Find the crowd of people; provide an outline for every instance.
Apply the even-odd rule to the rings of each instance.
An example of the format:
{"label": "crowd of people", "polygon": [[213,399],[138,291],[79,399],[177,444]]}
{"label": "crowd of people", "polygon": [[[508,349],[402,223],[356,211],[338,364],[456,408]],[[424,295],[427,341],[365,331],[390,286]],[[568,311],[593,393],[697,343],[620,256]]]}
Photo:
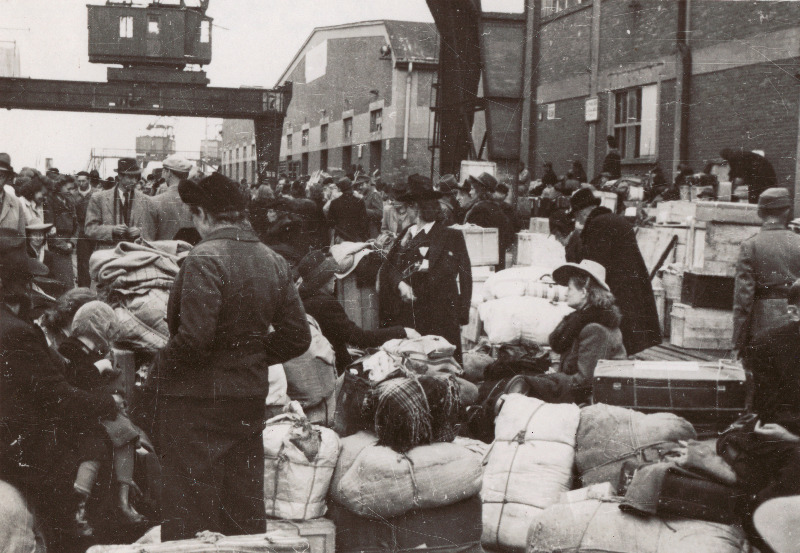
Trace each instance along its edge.
{"label": "crowd of people", "polygon": [[[289,179],[251,187],[215,173],[206,176],[179,155],[165,159],[160,177],[143,179],[136,159],[120,158],[113,184],[87,171],[73,176],[25,168],[16,173],[7,154],[0,154],[0,283],[2,323],[0,330],[0,467],[2,478],[22,491],[48,529],[47,539],[82,539],[93,535],[91,508],[96,495],[103,495],[121,525],[136,526],[146,522],[131,502],[135,452],[157,458],[164,475],[158,514],[164,540],[189,538],[206,529],[234,535],[265,532],[262,434],[272,367],[296,359],[314,347],[315,336],[322,335],[335,353],[333,379],[352,363],[349,347],[377,347],[392,339],[438,335],[454,346],[454,361],[462,363],[461,326],[468,323],[472,293],[472,270],[464,236],[453,224],[469,224],[498,229],[500,253],[505,253],[526,216],[506,201],[512,185],[518,194],[552,200],[550,231],[565,246],[567,263],[553,272],[554,280],[567,288],[567,303],[573,310],[550,335],[550,348],[561,356],[556,371],[529,379],[527,393],[550,402],[587,403],[594,369],[600,359],[622,359],[662,342],[652,286],[630,222],[600,205],[578,162],[561,181],[548,166],[540,185],[531,190],[523,167],[517,182],[506,184],[487,173],[462,179],[446,174],[436,182],[419,174],[389,186],[376,175]],[[761,234],[744,244],[737,271],[737,351],[758,370],[756,406],[764,416],[758,433],[794,443],[800,430],[783,415],[800,413],[796,376],[788,375],[800,311],[800,237],[786,230],[790,203],[786,190],[768,189],[759,195],[759,213],[765,221]],[[146,384],[157,404],[149,427],[154,439],[130,416],[122,372],[108,360],[120,324],[114,310],[99,298],[88,267],[93,252],[133,242],[152,244],[167,241],[188,243],[164,310],[170,336],[152,360]],[[353,244],[370,244],[374,262],[362,262],[358,277],[378,286],[380,329],[364,329],[351,320],[336,294],[336,282],[351,271],[340,260],[361,253]],[[303,407],[323,410],[322,424],[330,424],[331,394]]]}

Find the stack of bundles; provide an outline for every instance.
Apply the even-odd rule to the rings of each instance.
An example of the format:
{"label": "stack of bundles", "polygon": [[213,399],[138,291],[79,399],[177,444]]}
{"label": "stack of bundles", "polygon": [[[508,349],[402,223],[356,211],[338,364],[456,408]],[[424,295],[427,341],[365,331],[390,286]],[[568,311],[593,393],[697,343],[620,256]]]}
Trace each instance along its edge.
{"label": "stack of bundles", "polygon": [[523,296],[525,297],[510,297],[489,301],[480,305],[478,311],[485,332],[490,342],[495,343],[543,345],[548,345],[550,335],[565,316],[574,310],[565,303],[556,303],[544,298]]}
{"label": "stack of bundles", "polygon": [[307,351],[299,357],[283,363],[283,367],[287,382],[287,395],[292,400],[298,401],[310,422],[328,427],[332,425],[335,411],[335,397],[336,379],[335,354],[331,345],[322,333],[317,321],[307,314],[311,336],[311,343]]}
{"label": "stack of bundles", "polygon": [[292,520],[306,520],[323,516],[326,511],[326,497],[340,451],[340,440],[333,430],[313,425],[305,418],[296,401],[289,406],[290,412],[269,420],[263,433],[264,455],[265,460],[264,493],[267,516]]}
{"label": "stack of bundles", "polygon": [[115,308],[121,333],[116,341],[134,350],[155,353],[166,345],[169,335],[166,319],[167,303],[172,284],[179,271],[179,262],[191,247],[188,243],[177,241],[148,242],[138,243],[121,242],[114,249],[100,250],[93,253],[90,259],[90,273],[97,286],[100,297]]}
{"label": "stack of bundles", "polygon": [[584,486],[608,481],[619,491],[624,468],[626,473],[631,473],[639,465],[663,460],[672,451],[679,447],[678,442],[697,438],[695,431],[689,421],[670,413],[657,413],[648,415],[628,409],[600,403],[581,409],[576,441],[576,467]]}
{"label": "stack of bundles", "polygon": [[495,273],[488,278],[483,288],[483,300],[488,301],[510,297],[520,297],[525,296],[542,298],[557,302],[565,301],[567,288],[556,284],[550,274],[557,266],[551,268],[535,267],[514,267]]}
{"label": "stack of bundles", "polygon": [[510,394],[503,397],[504,403],[496,421],[495,440],[486,458],[481,496],[483,503],[483,528],[482,541],[485,546],[494,548],[499,547],[520,551],[524,551],[529,527],[542,510],[557,502],[562,494],[570,489],[575,453],[575,439],[580,417],[580,410],[575,404],[549,404],[517,394]]}
{"label": "stack of bundles", "polygon": [[589,500],[576,503],[554,505],[543,512],[531,526],[528,541],[527,553],[549,553],[553,552],[590,553],[606,552],[625,553],[749,553],[751,549],[741,529],[734,526],[681,518],[645,518],[621,512],[617,503],[594,500]]}

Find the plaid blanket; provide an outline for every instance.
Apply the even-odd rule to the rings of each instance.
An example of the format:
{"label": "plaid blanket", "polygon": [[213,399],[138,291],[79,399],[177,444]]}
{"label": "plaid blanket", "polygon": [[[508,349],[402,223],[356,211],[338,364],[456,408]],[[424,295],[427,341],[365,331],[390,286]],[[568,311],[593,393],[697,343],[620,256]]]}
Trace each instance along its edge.
{"label": "plaid blanket", "polygon": [[432,425],[430,409],[423,389],[418,380],[414,378],[394,378],[380,383],[375,389],[377,400],[377,405],[375,413],[375,431],[378,438],[378,444],[389,447],[400,453],[405,453],[411,449],[420,445],[430,444],[432,439]]}

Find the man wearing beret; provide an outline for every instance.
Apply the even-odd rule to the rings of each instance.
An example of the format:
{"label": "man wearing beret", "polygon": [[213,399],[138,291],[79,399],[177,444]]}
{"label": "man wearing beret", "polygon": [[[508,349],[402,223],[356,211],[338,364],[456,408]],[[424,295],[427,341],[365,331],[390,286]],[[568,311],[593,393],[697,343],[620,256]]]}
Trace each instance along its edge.
{"label": "man wearing beret", "polygon": [[146,224],[147,232],[153,240],[173,240],[178,232],[184,228],[193,228],[191,214],[187,205],[181,200],[178,190],[178,186],[181,181],[187,179],[192,168],[192,164],[182,156],[172,155],[164,159],[162,176],[165,180],[165,187],[151,200],[152,208],[147,213]]}
{"label": "man wearing beret", "polygon": [[623,316],[620,327],[626,351],[631,355],[661,343],[660,326],[651,281],[631,224],[624,218],[599,205],[600,201],[589,188],[581,188],[570,197],[571,208],[577,223],[583,226],[578,244],[572,237],[566,247],[568,261],[577,262],[587,259],[600,263],[606,270],[606,281],[615,297]]}
{"label": "man wearing beret", "polygon": [[134,188],[141,174],[141,170],[135,158],[119,158],[116,170],[118,174],[116,186],[93,195],[89,202],[86,215],[85,234],[96,242],[99,248],[109,248],[122,241],[133,241],[142,236],[146,241],[153,239],[146,224],[151,206],[151,199]]}
{"label": "man wearing beret", "polygon": [[792,203],[788,190],[776,187],[765,190],[758,199],[758,214],[763,222],[760,232],[742,243],[736,268],[734,300],[734,350],[741,352],[757,334],[789,322],[787,312],[787,300],[789,288],[800,276],[800,236],[787,229]]}
{"label": "man wearing beret", "polygon": [[177,186],[181,200],[189,206],[194,227],[202,238],[183,262],[170,293],[167,310],[170,339],[158,358],[154,378],[158,406],[157,413],[164,478],[162,540],[193,538],[197,532],[208,530],[229,535],[266,532],[263,480],[264,466],[262,436],[270,366],[299,356],[309,348],[311,338],[305,313],[286,261],[259,241],[245,220],[246,199],[237,183],[216,172],[197,183],[185,179]]}

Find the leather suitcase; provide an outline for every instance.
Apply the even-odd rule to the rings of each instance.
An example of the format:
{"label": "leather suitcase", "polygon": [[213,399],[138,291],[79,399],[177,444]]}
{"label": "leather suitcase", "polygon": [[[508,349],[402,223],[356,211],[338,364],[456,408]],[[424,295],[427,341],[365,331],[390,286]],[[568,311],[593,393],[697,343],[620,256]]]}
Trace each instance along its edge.
{"label": "leather suitcase", "polygon": [[626,361],[601,360],[595,369],[592,386],[592,402],[625,407],[647,413],[670,412],[682,417],[701,429],[715,430],[724,428],[748,411],[751,394],[749,392],[750,384],[740,363],[722,360],[713,362]]}

